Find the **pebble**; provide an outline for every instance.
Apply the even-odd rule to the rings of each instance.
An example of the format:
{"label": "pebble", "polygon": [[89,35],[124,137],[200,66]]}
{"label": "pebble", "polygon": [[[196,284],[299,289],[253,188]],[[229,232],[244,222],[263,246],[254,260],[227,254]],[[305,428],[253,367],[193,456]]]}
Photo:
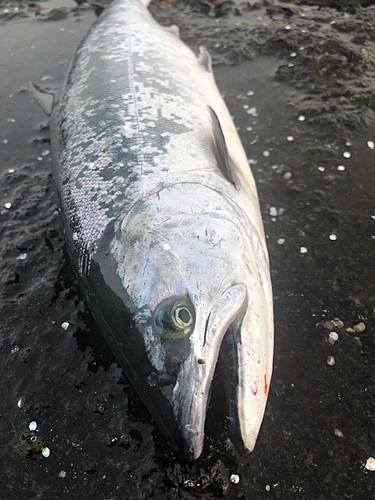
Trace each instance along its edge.
{"label": "pebble", "polygon": [[327,359],[327,364],[331,366],[333,366],[335,363],[336,362],[334,357],[333,356],[329,356]]}
{"label": "pebble", "polygon": [[292,28],[290,27],[292,26],[289,25],[285,26],[286,31],[287,30],[290,30]]}
{"label": "pebble", "polygon": [[257,109],[256,107],[252,107],[246,110],[247,114],[249,114],[255,117],[259,116],[258,115],[257,113]]}
{"label": "pebble", "polygon": [[12,205],[12,203],[8,202],[4,204],[4,206],[6,209],[10,209]]}
{"label": "pebble", "polygon": [[23,396],[18,400],[17,405],[20,409],[21,408],[24,406],[25,406],[26,400],[24,396]]}
{"label": "pebble", "polygon": [[41,153],[42,158],[43,157],[49,155],[50,153],[50,151],[46,149],[47,150],[43,150]]}
{"label": "pebble", "polygon": [[15,171],[15,169],[11,168],[9,170],[8,168],[8,173],[14,173]]}
{"label": "pebble", "polygon": [[291,142],[294,140],[294,137],[292,136],[288,136],[287,139],[290,143]]}
{"label": "pebble", "polygon": [[375,469],[375,459],[373,457],[369,457],[367,461],[365,466],[367,470],[372,471],[374,471]]}
{"label": "pebble", "polygon": [[18,352],[19,351],[19,347],[18,345],[14,345],[11,349],[11,354],[14,354]]}
{"label": "pebble", "polygon": [[287,180],[290,179],[292,177],[292,173],[290,172],[286,172],[283,177],[285,177],[283,178]]}
{"label": "pebble", "polygon": [[354,331],[357,333],[361,333],[366,329],[366,325],[362,322],[359,323],[353,326]]}
{"label": "pebble", "polygon": [[249,165],[257,164],[257,161],[253,159],[249,159],[248,161]]}
{"label": "pebble", "polygon": [[337,240],[337,235],[333,234],[330,234],[329,237],[329,239],[333,241]]}
{"label": "pebble", "polygon": [[65,478],[66,476],[66,472],[63,470],[62,470],[58,473],[58,477],[61,478]]}
{"label": "pebble", "polygon": [[37,428],[37,423],[35,421],[31,421],[33,422],[30,422],[29,426],[29,430],[31,431],[35,431]]}
{"label": "pebble", "polygon": [[251,90],[247,92],[248,97],[249,96],[253,96],[254,95],[254,91]]}
{"label": "pebble", "polygon": [[230,477],[230,479],[231,483],[236,484],[238,484],[240,481],[240,477],[236,474],[232,474]]}
{"label": "pebble", "polygon": [[269,157],[270,153],[267,149],[266,151],[263,152],[263,156],[265,157]]}
{"label": "pebble", "polygon": [[345,166],[341,165],[337,167],[337,170],[342,171],[346,170],[345,169]]}
{"label": "pebble", "polygon": [[2,144],[7,144],[8,142],[7,138],[6,140],[5,138],[2,142],[4,143]]}
{"label": "pebble", "polygon": [[304,115],[300,115],[298,118],[298,120],[302,122],[303,121],[305,121],[306,117]]}
{"label": "pebble", "polygon": [[297,53],[296,52],[292,52],[290,55],[290,57],[294,57],[293,58],[297,56]]}
{"label": "pebble", "polygon": [[308,251],[309,250],[305,247],[300,247],[300,253],[303,254],[307,253]]}
{"label": "pebble", "polygon": [[7,121],[8,122],[14,123],[15,121],[15,119],[13,118],[8,118]]}
{"label": "pebble", "polygon": [[375,150],[375,143],[372,141],[367,141],[367,146],[370,148],[368,149]]}
{"label": "pebble", "polygon": [[346,152],[343,153],[343,156],[346,158],[350,158],[351,157],[351,153],[346,151]]}
{"label": "pebble", "polygon": [[283,238],[281,238],[277,240],[277,242],[280,246],[281,245],[285,243],[285,239]]}
{"label": "pebble", "polygon": [[42,455],[46,458],[48,458],[50,455],[50,449],[47,447],[46,447],[42,449]]}
{"label": "pebble", "polygon": [[329,337],[329,341],[332,345],[337,341],[339,337],[337,333],[335,332],[330,332]]}
{"label": "pebble", "polygon": [[278,215],[278,211],[277,211],[276,207],[270,207],[269,212],[272,217],[274,217]]}
{"label": "pebble", "polygon": [[325,167],[321,166],[320,167],[319,165],[318,170],[322,172],[325,171]]}
{"label": "pebble", "polygon": [[265,488],[265,489],[268,493],[271,489],[270,485],[266,485]]}
{"label": "pebble", "polygon": [[70,326],[71,325],[67,322],[63,322],[61,325],[61,327],[65,330],[67,330]]}
{"label": "pebble", "polygon": [[27,257],[27,253],[23,253],[19,254],[16,258],[16,260],[25,260]]}
{"label": "pebble", "polygon": [[340,437],[338,438],[343,438],[344,436],[342,432],[341,430],[340,432],[340,430],[336,428],[335,430],[334,428],[334,432],[335,436]]}

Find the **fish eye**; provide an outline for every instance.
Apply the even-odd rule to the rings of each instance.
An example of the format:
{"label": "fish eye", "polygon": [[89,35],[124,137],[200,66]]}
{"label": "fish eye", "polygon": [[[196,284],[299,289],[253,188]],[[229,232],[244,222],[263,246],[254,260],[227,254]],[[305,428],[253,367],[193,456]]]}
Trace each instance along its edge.
{"label": "fish eye", "polygon": [[195,321],[195,312],[189,297],[185,296],[183,297],[173,297],[165,300],[158,305],[154,312],[154,324],[162,339],[162,341],[183,339],[189,336],[193,332]]}

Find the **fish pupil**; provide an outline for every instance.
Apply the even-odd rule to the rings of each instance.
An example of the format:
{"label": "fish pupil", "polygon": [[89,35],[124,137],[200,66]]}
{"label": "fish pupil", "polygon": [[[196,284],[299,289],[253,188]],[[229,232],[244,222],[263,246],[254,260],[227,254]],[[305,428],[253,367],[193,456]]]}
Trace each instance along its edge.
{"label": "fish pupil", "polygon": [[182,323],[189,324],[191,316],[188,310],[184,308],[181,308],[178,312],[178,316]]}

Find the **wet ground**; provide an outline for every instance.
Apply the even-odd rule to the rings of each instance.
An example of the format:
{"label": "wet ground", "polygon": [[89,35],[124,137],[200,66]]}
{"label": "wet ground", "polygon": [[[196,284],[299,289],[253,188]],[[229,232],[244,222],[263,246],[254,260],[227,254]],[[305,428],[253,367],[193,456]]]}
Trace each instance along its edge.
{"label": "wet ground", "polygon": [[[189,465],[176,459],[145,408],[122,373],[84,303],[66,255],[52,178],[48,122],[27,88],[29,81],[57,90],[80,40],[95,19],[94,7],[69,0],[52,0],[40,3],[4,2],[0,5],[1,84],[0,133],[0,274],[2,298],[0,308],[0,499],[72,498],[119,499],[241,498],[246,499],[369,499],[375,497],[375,473],[365,468],[367,459],[375,454],[374,364],[375,288],[374,270],[375,256],[375,149],[374,80],[375,9],[370,2],[309,1],[302,5],[252,1],[247,4],[188,2],[178,4],[166,0],[150,8],[163,24],[179,24],[182,38],[194,48],[204,43],[213,55],[217,82],[234,117],[256,178],[270,255],[275,301],[275,352],[274,371],[267,410],[255,450],[249,458],[239,458],[227,438],[220,381],[217,377],[207,420],[205,446],[200,460]],[[240,476],[237,484],[229,480],[232,474]]]}

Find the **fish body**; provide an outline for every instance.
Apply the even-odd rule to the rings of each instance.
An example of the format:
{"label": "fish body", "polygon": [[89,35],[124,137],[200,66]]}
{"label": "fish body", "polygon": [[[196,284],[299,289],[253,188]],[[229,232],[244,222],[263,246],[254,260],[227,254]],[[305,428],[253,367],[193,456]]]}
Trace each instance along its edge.
{"label": "fish body", "polygon": [[154,20],[146,7],[136,0],[115,0],[92,27],[77,51],[59,102],[55,103],[50,122],[54,163],[54,175],[59,194],[70,256],[89,306],[118,361],[174,449],[191,461],[199,456],[203,447],[204,426],[211,383],[218,359],[224,368],[228,405],[229,433],[238,450],[253,450],[264,413],[272,371],[273,343],[272,295],[267,252],[255,183],[234,124],[215,84],[208,54],[203,48],[199,59],[176,35],[176,30],[163,28]]}

